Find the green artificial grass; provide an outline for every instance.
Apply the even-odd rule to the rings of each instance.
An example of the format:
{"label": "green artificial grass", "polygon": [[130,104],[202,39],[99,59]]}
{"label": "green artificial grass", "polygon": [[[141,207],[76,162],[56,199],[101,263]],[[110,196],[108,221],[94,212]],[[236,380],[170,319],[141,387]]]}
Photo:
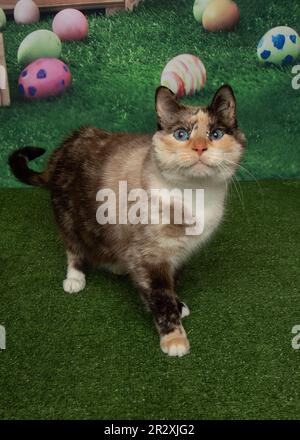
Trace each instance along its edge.
{"label": "green artificial grass", "polygon": [[181,359],[169,358],[160,352],[157,335],[151,317],[145,310],[129,279],[90,269],[85,291],[71,296],[63,292],[62,283],[65,273],[65,255],[54,225],[48,193],[33,189],[0,189],[0,259],[1,281],[0,322],[7,329],[7,349],[0,353],[0,418],[48,419],[77,418],[89,419],[188,418],[260,418],[299,418],[300,410],[299,389],[299,353],[291,348],[293,326],[299,324],[299,246],[300,238],[299,219],[295,216],[300,194],[300,181],[277,182],[241,182],[239,198],[232,187],[226,218],[220,230],[208,246],[193,257],[187,266],[180,293],[191,309],[191,316],[184,321],[191,343],[191,354]]}
{"label": "green artificial grass", "polygon": [[44,16],[40,23],[27,26],[16,25],[10,20],[4,33],[13,104],[9,109],[0,108],[0,185],[5,186],[20,186],[10,174],[6,164],[7,154],[20,146],[33,145],[45,147],[49,153],[59,144],[68,133],[82,125],[90,124],[112,130],[150,132],[155,129],[154,104],[154,91],[160,80],[161,71],[168,60],[181,53],[192,53],[201,57],[207,69],[207,86],[200,96],[187,100],[192,103],[207,104],[221,83],[230,83],[234,88],[238,99],[240,123],[248,138],[249,145],[243,166],[249,171],[241,169],[239,175],[240,179],[267,178],[300,178],[300,150],[298,146],[300,134],[299,115],[300,91],[293,90],[291,84],[293,76],[291,67],[271,69],[260,67],[256,58],[257,43],[266,31],[275,26],[286,24],[300,31],[300,4],[298,0],[281,1],[265,0],[239,0],[242,20],[235,32],[207,33],[194,19],[192,12],[193,0],[165,1],[146,0],[134,13],[121,13],[109,18],[95,13],[89,14],[90,32],[87,41],[64,43],[62,57],[70,66],[74,79],[72,89],[64,96],[46,101],[32,103],[24,102],[18,97],[17,80],[22,68],[17,63],[17,49],[24,37],[33,30],[42,28],[51,29],[52,16]]}

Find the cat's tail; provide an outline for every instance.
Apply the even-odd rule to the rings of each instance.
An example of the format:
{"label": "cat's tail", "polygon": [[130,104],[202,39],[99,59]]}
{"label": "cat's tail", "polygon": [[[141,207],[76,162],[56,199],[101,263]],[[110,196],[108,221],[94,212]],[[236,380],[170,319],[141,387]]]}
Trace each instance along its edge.
{"label": "cat's tail", "polygon": [[43,172],[38,172],[31,170],[28,166],[28,162],[37,158],[43,155],[47,151],[41,148],[33,147],[26,147],[17,150],[10,155],[9,160],[9,164],[12,171],[16,178],[22,182],[30,185],[37,186],[46,187],[49,181],[49,173],[47,170]]}

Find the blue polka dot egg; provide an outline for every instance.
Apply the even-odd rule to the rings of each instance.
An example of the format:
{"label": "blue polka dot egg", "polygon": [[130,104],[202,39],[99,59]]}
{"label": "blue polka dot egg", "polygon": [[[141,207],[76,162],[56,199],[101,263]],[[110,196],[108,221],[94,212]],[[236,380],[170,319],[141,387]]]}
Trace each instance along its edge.
{"label": "blue polka dot egg", "polygon": [[32,100],[42,99],[59,95],[67,90],[71,83],[71,74],[68,66],[63,62],[55,58],[41,58],[28,65],[21,73],[19,80],[19,91],[22,96],[27,99]]}
{"label": "blue polka dot egg", "polygon": [[298,33],[290,27],[284,26],[279,26],[268,31],[259,42],[257,50],[257,54],[260,62],[268,66],[276,65],[281,66],[292,64],[296,61],[300,54],[300,39]]}

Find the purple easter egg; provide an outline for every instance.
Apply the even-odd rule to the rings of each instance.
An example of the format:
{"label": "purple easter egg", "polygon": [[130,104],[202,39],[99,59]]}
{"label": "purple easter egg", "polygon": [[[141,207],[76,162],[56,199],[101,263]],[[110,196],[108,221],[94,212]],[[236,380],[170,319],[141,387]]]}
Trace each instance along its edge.
{"label": "purple easter egg", "polygon": [[19,92],[25,99],[34,100],[43,99],[59,95],[66,91],[71,84],[72,78],[69,68],[65,63],[55,58],[40,58],[29,65],[23,70],[19,78]]}

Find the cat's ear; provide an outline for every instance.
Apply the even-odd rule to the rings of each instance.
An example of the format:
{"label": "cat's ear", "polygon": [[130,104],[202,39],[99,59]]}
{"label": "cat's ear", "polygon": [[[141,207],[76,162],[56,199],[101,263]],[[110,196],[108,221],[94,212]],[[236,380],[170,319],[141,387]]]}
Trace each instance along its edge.
{"label": "cat's ear", "polygon": [[236,101],[233,90],[229,85],[225,85],[221,87],[216,93],[210,106],[211,111],[217,118],[219,120],[226,126],[232,128],[237,128],[236,107]]}
{"label": "cat's ear", "polygon": [[158,122],[158,127],[163,128],[171,125],[176,115],[180,111],[181,107],[180,104],[176,101],[176,97],[172,91],[166,87],[161,86],[156,89],[156,96],[155,100],[156,104],[156,110]]}

